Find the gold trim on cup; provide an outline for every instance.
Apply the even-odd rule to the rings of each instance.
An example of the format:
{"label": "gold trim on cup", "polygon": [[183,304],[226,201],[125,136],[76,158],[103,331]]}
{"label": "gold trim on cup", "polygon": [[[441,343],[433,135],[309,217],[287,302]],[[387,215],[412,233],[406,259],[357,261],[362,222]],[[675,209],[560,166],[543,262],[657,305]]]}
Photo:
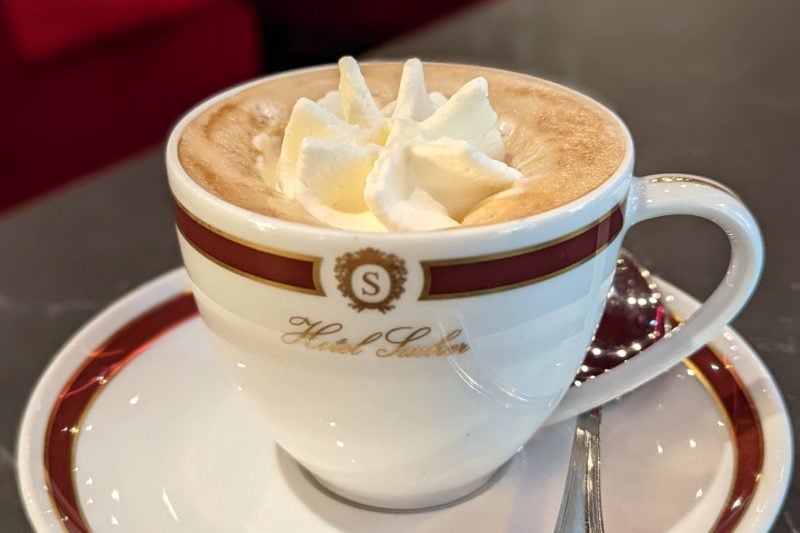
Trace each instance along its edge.
{"label": "gold trim on cup", "polygon": [[659,176],[647,179],[648,183],[685,183],[699,185],[703,185],[720,191],[730,195],[737,199],[741,199],[734,191],[723,185],[712,180],[698,177],[688,176]]}

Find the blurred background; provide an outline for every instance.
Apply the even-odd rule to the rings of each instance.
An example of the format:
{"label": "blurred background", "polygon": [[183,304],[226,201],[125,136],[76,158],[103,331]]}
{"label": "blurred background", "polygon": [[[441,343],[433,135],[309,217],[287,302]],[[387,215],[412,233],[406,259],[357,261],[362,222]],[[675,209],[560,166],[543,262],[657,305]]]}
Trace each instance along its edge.
{"label": "blurred background", "polygon": [[[800,227],[800,30],[800,0],[405,0],[398,2],[339,0],[0,0],[0,331],[0,532],[30,531],[17,495],[15,449],[19,420],[29,394],[59,346],[84,323],[129,290],[180,264],[161,149],[171,125],[194,104],[219,90],[266,73],[332,61],[346,53],[368,57],[440,59],[497,66],[541,76],[587,92],[619,113],[637,141],[636,176],[676,170],[713,177],[736,190],[755,214],[766,238],[767,260],[760,288],[733,325],[756,349],[778,381],[791,412],[800,413],[800,252],[794,232]],[[712,224],[689,217],[671,217],[636,226],[623,243],[652,271],[701,299],[711,293],[727,266],[729,242]],[[800,532],[800,476],[794,476],[785,506],[772,532]],[[800,416],[791,418],[795,433],[800,429]]]}
{"label": "blurred background", "polygon": [[364,0],[305,0],[301,2],[255,0],[0,0],[0,72],[4,73],[0,90],[5,126],[0,131],[0,156],[5,174],[15,178],[2,180],[1,211],[160,143],[172,123],[193,104],[216,91],[259,74],[336,60],[340,55],[361,53],[391,38],[411,31],[481,0],[405,0],[387,8],[387,3]]}

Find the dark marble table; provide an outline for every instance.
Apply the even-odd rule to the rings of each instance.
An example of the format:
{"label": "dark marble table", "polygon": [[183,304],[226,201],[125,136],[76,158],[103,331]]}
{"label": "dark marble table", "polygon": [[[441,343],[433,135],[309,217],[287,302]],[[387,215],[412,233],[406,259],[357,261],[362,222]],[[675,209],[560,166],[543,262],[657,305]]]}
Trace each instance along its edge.
{"label": "dark marble table", "polygon": [[[494,65],[536,74],[582,89],[612,107],[627,121],[637,142],[637,174],[680,171],[716,177],[739,192],[760,220],[767,242],[767,262],[761,286],[734,326],[757,348],[782,388],[797,430],[800,405],[800,249],[796,233],[800,227],[800,33],[800,3],[793,0],[708,0],[658,0],[647,2],[624,0],[520,0],[490,3],[468,10],[373,52],[372,57],[416,56]],[[16,431],[26,398],[51,357],[72,332],[106,305],[135,286],[179,264],[161,153],[152,151],[0,217],[0,340],[0,532],[30,531],[17,495],[14,460]],[[724,270],[728,246],[725,238],[706,222],[686,217],[649,222],[630,233],[625,244],[651,269],[699,297],[707,296]],[[800,531],[800,476],[795,475],[789,497],[774,531]]]}

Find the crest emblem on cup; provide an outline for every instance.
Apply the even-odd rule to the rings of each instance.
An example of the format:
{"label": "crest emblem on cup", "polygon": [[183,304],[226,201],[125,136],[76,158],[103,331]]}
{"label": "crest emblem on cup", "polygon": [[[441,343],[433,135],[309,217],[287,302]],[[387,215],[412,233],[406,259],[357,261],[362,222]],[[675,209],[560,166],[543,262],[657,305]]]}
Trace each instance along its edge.
{"label": "crest emblem on cup", "polygon": [[404,286],[406,279],[407,272],[404,261],[396,255],[383,252],[374,248],[368,247],[355,252],[349,252],[337,257],[334,269],[336,279],[338,283],[337,287],[344,297],[350,300],[349,306],[359,312],[369,308],[385,313],[395,308],[392,303],[400,297],[405,290]]}

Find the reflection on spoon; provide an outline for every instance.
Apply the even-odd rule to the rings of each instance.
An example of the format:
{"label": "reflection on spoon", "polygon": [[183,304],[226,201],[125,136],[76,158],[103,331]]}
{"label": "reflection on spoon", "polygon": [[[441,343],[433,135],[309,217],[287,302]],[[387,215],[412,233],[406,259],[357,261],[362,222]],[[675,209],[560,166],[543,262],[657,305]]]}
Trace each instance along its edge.
{"label": "reflection on spoon", "polygon": [[[648,272],[637,263],[627,252],[623,251],[619,259],[603,316],[592,343],[574,382],[574,387],[623,363],[665,335],[670,330],[671,326],[662,298]],[[561,533],[581,531],[596,533],[604,531],[602,511],[600,476],[600,437],[601,407],[578,416],[567,476],[556,526],[554,532]]]}
{"label": "reflection on spoon", "polygon": [[669,332],[671,325],[662,296],[647,270],[637,263],[629,253],[623,250],[618,260],[616,269],[602,318],[583,363],[576,377],[576,385],[614,368],[636,355]]}

